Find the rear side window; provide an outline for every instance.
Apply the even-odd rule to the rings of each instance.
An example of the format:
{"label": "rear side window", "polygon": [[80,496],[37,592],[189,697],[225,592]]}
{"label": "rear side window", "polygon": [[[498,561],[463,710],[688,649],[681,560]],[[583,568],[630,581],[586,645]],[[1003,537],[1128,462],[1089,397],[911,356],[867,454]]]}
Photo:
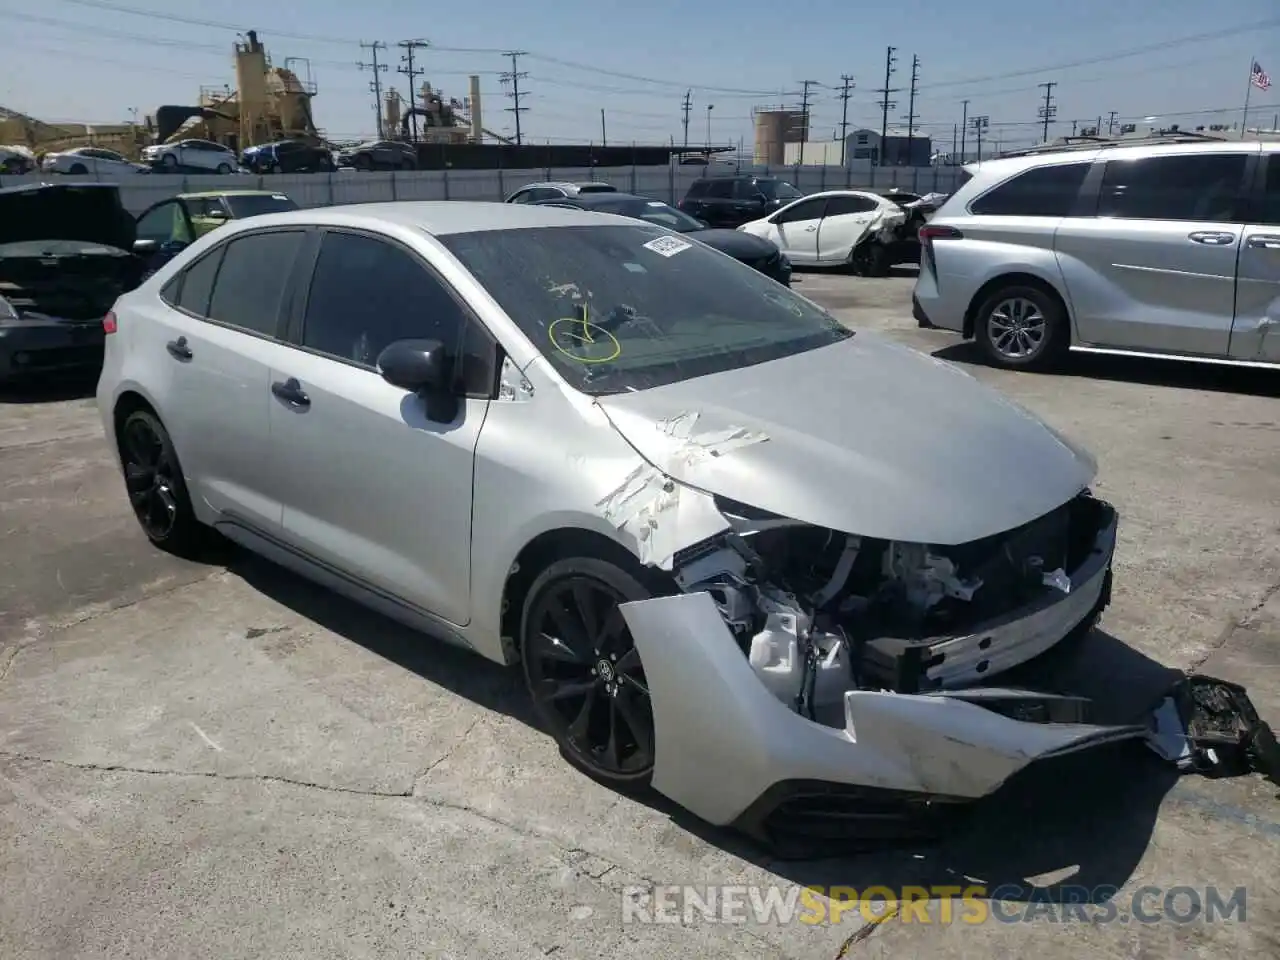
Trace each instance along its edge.
{"label": "rear side window", "polygon": [[1031,169],[1020,174],[989,191],[971,203],[969,209],[972,214],[1000,216],[1064,217],[1069,216],[1091,164],[1086,162],[1053,165]]}
{"label": "rear side window", "polygon": [[305,234],[301,230],[245,235],[227,243],[207,314],[210,319],[256,333],[276,337],[281,300]]}
{"label": "rear side window", "polygon": [[1246,154],[1190,154],[1107,161],[1097,215],[1114,218],[1213,222],[1240,222],[1244,221],[1243,182],[1247,159]]}
{"label": "rear side window", "polygon": [[708,182],[705,196],[709,198],[720,199],[731,199],[733,195],[734,180],[724,180]]}
{"label": "rear side window", "polygon": [[706,195],[708,186],[708,182],[704,180],[698,180],[691,185],[685,197],[696,199]]}
{"label": "rear side window", "polygon": [[871,212],[879,209],[879,204],[870,198],[853,196],[838,196],[828,198],[824,216],[828,217],[851,214],[858,214]]}
{"label": "rear side window", "polygon": [[224,246],[199,259],[184,272],[183,278],[176,305],[186,311],[201,317],[209,316],[209,306],[216,276],[226,248]]}

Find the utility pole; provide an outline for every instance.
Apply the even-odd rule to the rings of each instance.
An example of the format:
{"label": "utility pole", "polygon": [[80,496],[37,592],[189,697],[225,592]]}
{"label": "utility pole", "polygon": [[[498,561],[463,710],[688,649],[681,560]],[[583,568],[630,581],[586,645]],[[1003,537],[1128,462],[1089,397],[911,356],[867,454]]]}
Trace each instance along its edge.
{"label": "utility pole", "polygon": [[411,111],[416,105],[415,79],[426,71],[415,67],[415,50],[424,49],[430,45],[424,40],[417,39],[399,42],[397,46],[406,52],[401,56],[402,66],[397,68],[397,72],[404,74],[407,78],[409,93],[408,99],[410,110],[409,118],[411,122],[412,138],[415,143],[418,139],[417,115]]}
{"label": "utility pole", "polygon": [[510,51],[504,55],[510,58],[512,66],[511,71],[501,74],[500,80],[503,84],[511,83],[511,90],[506,94],[513,100],[513,106],[505,109],[514,114],[516,146],[522,146],[521,114],[530,108],[521,105],[521,98],[528,95],[528,91],[522,91],[519,86],[520,80],[528,77],[528,73],[519,71],[518,66],[518,57],[525,55],[525,51]]}
{"label": "utility pole", "polygon": [[968,125],[968,120],[967,109],[970,101],[966,99],[962,101],[962,119],[960,127],[960,162],[962,166],[965,161],[965,157],[966,137]]}
{"label": "utility pole", "polygon": [[683,115],[684,149],[688,149],[688,134],[690,118],[690,114],[692,107],[692,103],[691,90],[687,90],[681,104]]}
{"label": "utility pole", "polygon": [[984,115],[973,117],[970,122],[975,131],[976,141],[976,156],[977,162],[981,162],[982,137],[983,131],[989,128],[989,117]]}
{"label": "utility pole", "polygon": [[916,118],[915,109],[915,103],[918,87],[919,55],[913,55],[909,97],[909,110],[906,118],[908,122],[908,163],[914,165],[914,148],[913,144]]}
{"label": "utility pole", "polygon": [[802,91],[801,120],[802,124],[801,139],[799,145],[798,164],[803,166],[805,144],[808,138],[810,129],[809,118],[809,109],[810,89],[818,82],[811,80],[803,80],[802,85]]}
{"label": "utility pole", "polygon": [[1043,122],[1043,141],[1047,143],[1050,123],[1056,115],[1057,109],[1053,102],[1053,89],[1057,86],[1057,82],[1047,82],[1037,85],[1045,91],[1044,102],[1038,111],[1038,116]]}
{"label": "utility pole", "polygon": [[888,118],[889,110],[896,107],[896,102],[889,99],[890,95],[900,91],[900,88],[892,88],[888,85],[895,70],[896,59],[894,55],[897,48],[889,45],[886,55],[884,87],[876,91],[882,95],[882,99],[876,103],[882,108],[882,120],[881,139],[877,156],[876,165],[883,165],[888,128]]}
{"label": "utility pole", "polygon": [[607,148],[607,134],[605,109],[601,108],[600,112],[602,139],[602,146]]}
{"label": "utility pole", "polygon": [[387,71],[387,65],[378,61],[379,50],[386,50],[386,43],[375,41],[371,43],[360,42],[360,47],[371,51],[371,63],[358,62],[357,66],[361,70],[371,70],[374,75],[369,87],[374,96],[375,117],[377,134],[380,140],[386,136],[384,129],[380,74]]}
{"label": "utility pole", "polygon": [[1117,115],[1117,111],[1109,111],[1108,127],[1107,125],[1108,132],[1108,136],[1112,136],[1114,129],[1115,119]]}
{"label": "utility pole", "polygon": [[848,75],[841,75],[842,86],[840,96],[842,103],[842,118],[840,126],[841,134],[841,167],[848,167],[847,154],[847,138],[848,122],[847,118],[848,104],[855,84],[852,77]]}

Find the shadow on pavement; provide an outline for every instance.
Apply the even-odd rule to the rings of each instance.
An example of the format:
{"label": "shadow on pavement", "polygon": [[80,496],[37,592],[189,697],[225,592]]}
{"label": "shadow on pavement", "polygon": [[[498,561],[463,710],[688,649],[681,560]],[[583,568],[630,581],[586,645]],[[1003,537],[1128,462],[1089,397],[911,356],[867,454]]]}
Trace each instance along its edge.
{"label": "shadow on pavement", "polygon": [[90,398],[95,395],[98,376],[97,372],[77,375],[66,375],[55,378],[43,378],[39,381],[29,382],[20,381],[0,384],[0,404],[34,404],[60,402]]}
{"label": "shadow on pavement", "polygon": [[[830,850],[822,859],[782,860],[739,833],[710,826],[653,792],[636,798],[702,840],[798,884],[818,886],[959,887],[984,886],[991,897],[1013,901],[1033,899],[1030,878],[1059,873],[1059,879],[1035,889],[1036,901],[1078,902],[1083,888],[1122,888],[1145,853],[1163,798],[1178,778],[1172,768],[1142,746],[1129,743],[1037,764],[1013,778],[997,793],[974,805],[953,831],[938,842],[865,846],[857,850]],[[264,595],[398,665],[485,707],[537,727],[519,672],[423,636],[256,557],[240,552],[227,567]],[[1106,632],[1096,630],[1077,641],[1065,643],[1035,664],[999,678],[1004,683],[1092,696],[1098,722],[1131,723],[1147,713],[1180,674],[1145,657]]]}
{"label": "shadow on pavement", "polygon": [[[1270,397],[1280,397],[1280,369],[1273,370],[1184,361],[1073,352],[1068,357],[1063,367],[1053,373],[1066,377],[1103,380]],[[959,363],[989,366],[977,345],[970,341],[948,345],[932,353],[937,358]]]}

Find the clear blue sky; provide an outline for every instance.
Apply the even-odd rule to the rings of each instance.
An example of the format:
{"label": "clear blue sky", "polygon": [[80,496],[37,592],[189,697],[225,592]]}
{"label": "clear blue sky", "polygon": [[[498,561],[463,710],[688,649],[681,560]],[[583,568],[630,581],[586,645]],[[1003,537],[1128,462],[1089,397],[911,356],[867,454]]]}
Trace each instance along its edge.
{"label": "clear blue sky", "polygon": [[[917,112],[923,130],[948,143],[966,97],[970,113],[990,116],[991,138],[1010,144],[1035,140],[1041,81],[1056,81],[1057,134],[1114,110],[1121,118],[1161,117],[1164,122],[1239,121],[1252,56],[1280,82],[1280,0],[964,0],[914,0],[862,5],[824,0],[786,6],[754,0],[691,3],[663,0],[615,6],[571,0],[539,5],[507,0],[431,5],[394,0],[301,0],[292,5],[230,0],[211,4],[185,0],[0,0],[0,105],[49,120],[115,122],[150,113],[157,105],[193,103],[200,85],[234,84],[230,50],[236,32],[255,28],[278,66],[288,57],[308,57],[318,89],[316,120],[333,137],[360,137],[374,128],[369,76],[354,65],[369,58],[358,41],[424,38],[434,46],[422,56],[428,79],[447,96],[465,97],[468,73],[481,74],[486,126],[502,132],[513,129],[499,74],[511,66],[500,50],[525,50],[523,133],[532,141],[600,140],[600,110],[605,108],[609,142],[662,142],[681,137],[680,102],[686,87],[694,89],[690,142],[705,141],[709,103],[713,141],[750,143],[753,104],[799,105],[800,80],[817,80],[812,108],[814,139],[829,138],[840,120],[839,77],[851,73],[856,84],[849,110],[850,123],[878,128],[886,44],[899,48],[891,125],[905,126],[913,53],[921,59]],[[1253,93],[1252,121],[1269,125],[1280,109],[1280,86]],[[1269,20],[1274,24],[1110,60],[1116,54]],[[406,93],[405,78],[389,70],[383,80]]]}

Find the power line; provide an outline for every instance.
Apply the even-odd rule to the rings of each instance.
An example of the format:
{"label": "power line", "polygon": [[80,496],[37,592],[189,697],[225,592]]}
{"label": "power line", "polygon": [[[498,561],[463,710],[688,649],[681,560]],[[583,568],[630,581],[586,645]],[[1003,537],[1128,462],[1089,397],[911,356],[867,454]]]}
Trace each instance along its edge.
{"label": "power line", "polygon": [[508,51],[503,55],[510,58],[512,67],[510,71],[502,74],[501,81],[505,84],[510,83],[511,89],[507,95],[513,100],[513,106],[504,109],[508,112],[513,113],[515,126],[515,139],[517,146],[522,145],[521,114],[530,108],[521,105],[521,98],[528,95],[528,91],[520,91],[519,81],[528,77],[528,73],[519,71],[518,66],[518,57],[526,55],[524,51]]}
{"label": "power line", "polygon": [[683,145],[687,150],[688,144],[688,134],[690,118],[690,114],[692,107],[692,91],[687,90],[682,101],[683,125]]}
{"label": "power line", "polygon": [[1044,82],[1037,85],[1045,91],[1043,104],[1038,110],[1038,115],[1043,123],[1043,141],[1048,143],[1048,133],[1050,124],[1056,116],[1057,108],[1053,101],[1053,90],[1057,86],[1057,82]]}
{"label": "power line", "polygon": [[407,77],[409,92],[408,98],[410,109],[409,117],[412,131],[412,139],[415,143],[418,139],[417,114],[412,111],[416,104],[415,79],[426,71],[415,67],[415,61],[414,50],[427,48],[429,44],[424,40],[416,39],[398,42],[397,46],[406,52],[400,57],[403,65],[397,68],[397,72],[403,74]]}
{"label": "power line", "polygon": [[882,165],[884,161],[885,144],[888,132],[888,115],[890,108],[896,107],[896,102],[889,99],[890,94],[900,91],[900,88],[889,88],[891,77],[895,70],[896,59],[894,55],[897,48],[889,45],[886,53],[884,86],[875,92],[882,94],[882,99],[876,103],[882,108],[882,122],[880,144],[877,152],[876,165]]}
{"label": "power line", "polygon": [[371,51],[372,62],[367,64],[363,62],[356,64],[360,70],[372,70],[373,78],[370,84],[370,89],[374,96],[374,108],[377,132],[380,139],[386,135],[384,131],[380,74],[388,69],[387,65],[378,61],[379,50],[387,50],[386,43],[375,41],[371,43],[360,42],[360,47]]}
{"label": "power line", "polygon": [[801,111],[802,133],[799,145],[798,160],[799,164],[804,165],[804,148],[810,134],[809,112],[810,90],[817,82],[812,80],[801,81],[803,91],[802,96]]}
{"label": "power line", "polygon": [[853,77],[843,73],[840,78],[842,83],[841,90],[839,97],[842,102],[842,111],[840,128],[841,132],[841,167],[847,166],[848,110],[848,104],[855,86]]}
{"label": "power line", "polygon": [[916,123],[915,103],[918,88],[919,70],[919,55],[913,55],[909,97],[909,110],[907,115],[908,127],[908,163],[911,163],[914,152],[913,142],[915,133]]}

